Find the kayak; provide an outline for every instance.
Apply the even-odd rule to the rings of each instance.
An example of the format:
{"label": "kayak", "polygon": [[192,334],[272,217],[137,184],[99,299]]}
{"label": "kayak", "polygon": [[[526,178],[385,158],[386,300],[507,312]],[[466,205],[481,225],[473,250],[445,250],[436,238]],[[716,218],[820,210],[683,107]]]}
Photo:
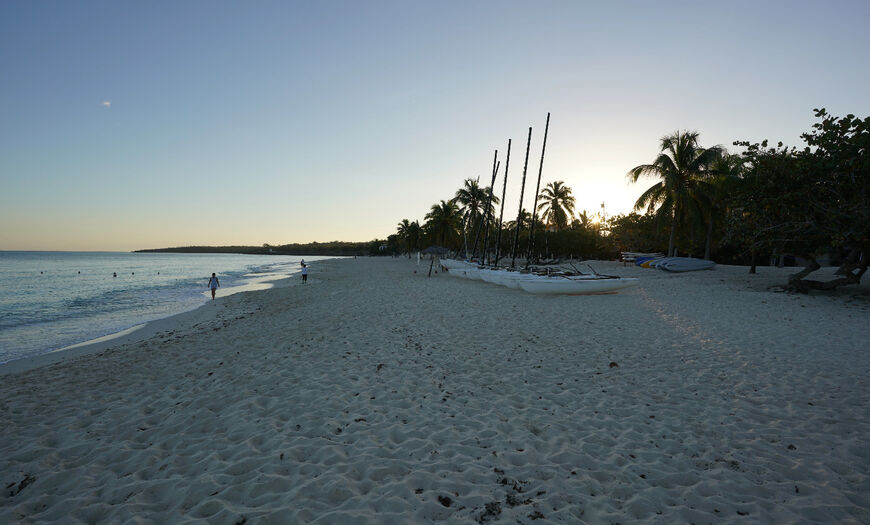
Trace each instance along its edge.
{"label": "kayak", "polygon": [[656,263],[655,267],[659,269],[671,272],[683,272],[703,270],[708,270],[715,267],[715,263],[709,260],[681,257],[664,258]]}
{"label": "kayak", "polygon": [[649,267],[655,268],[661,261],[665,259],[666,258],[659,257],[657,258],[652,258],[644,260],[639,266],[640,266],[644,268],[651,268]]}

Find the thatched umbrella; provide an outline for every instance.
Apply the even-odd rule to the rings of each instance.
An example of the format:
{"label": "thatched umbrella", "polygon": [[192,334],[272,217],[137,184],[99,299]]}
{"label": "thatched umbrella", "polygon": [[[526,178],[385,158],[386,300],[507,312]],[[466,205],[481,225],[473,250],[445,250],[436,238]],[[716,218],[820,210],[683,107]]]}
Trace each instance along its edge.
{"label": "thatched umbrella", "polygon": [[450,251],[446,248],[441,246],[434,245],[428,247],[424,249],[421,253],[425,254],[438,255],[442,255],[447,253]]}

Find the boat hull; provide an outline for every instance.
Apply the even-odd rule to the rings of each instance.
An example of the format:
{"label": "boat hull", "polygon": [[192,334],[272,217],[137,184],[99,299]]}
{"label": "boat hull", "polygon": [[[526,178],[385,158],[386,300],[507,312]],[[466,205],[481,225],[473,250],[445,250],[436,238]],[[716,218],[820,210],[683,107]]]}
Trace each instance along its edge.
{"label": "boat hull", "polygon": [[518,280],[518,287],[529,293],[552,295],[586,295],[612,293],[625,288],[637,285],[639,280],[635,278],[617,278],[609,279],[587,278],[574,279],[570,278],[548,277],[538,279]]}
{"label": "boat hull", "polygon": [[665,258],[658,262],[654,267],[671,272],[684,272],[706,270],[712,269],[715,265],[715,263],[708,260],[692,258],[675,257],[673,258]]}

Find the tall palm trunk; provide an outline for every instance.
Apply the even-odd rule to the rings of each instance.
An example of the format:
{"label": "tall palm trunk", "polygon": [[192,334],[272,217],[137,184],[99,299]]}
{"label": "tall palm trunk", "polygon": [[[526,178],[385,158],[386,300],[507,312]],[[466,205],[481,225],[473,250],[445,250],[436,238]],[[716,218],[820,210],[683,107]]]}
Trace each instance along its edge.
{"label": "tall palm trunk", "polygon": [[712,213],[708,220],[706,238],[704,260],[710,260],[711,252],[712,239],[713,229],[713,219]]}
{"label": "tall palm trunk", "polygon": [[674,257],[675,245],[675,239],[677,227],[678,207],[675,205],[674,207],[671,224],[671,228],[669,240],[668,251],[668,257]]}

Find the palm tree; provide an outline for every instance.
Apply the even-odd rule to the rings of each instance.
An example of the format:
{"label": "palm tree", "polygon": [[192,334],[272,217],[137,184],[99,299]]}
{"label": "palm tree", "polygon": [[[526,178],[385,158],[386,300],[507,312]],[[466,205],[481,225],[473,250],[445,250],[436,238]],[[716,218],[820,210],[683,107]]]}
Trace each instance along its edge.
{"label": "palm tree", "polygon": [[582,229],[588,228],[592,223],[591,219],[588,214],[586,210],[581,211],[583,212],[578,213],[577,217],[573,220],[573,224]]}
{"label": "palm tree", "polygon": [[419,243],[422,231],[419,221],[412,221],[409,226],[406,233],[408,245],[410,251],[416,251],[419,247]]}
{"label": "palm tree", "polygon": [[[532,219],[532,214],[528,212],[524,207],[520,213],[520,219],[521,229],[526,228],[528,229]],[[516,219],[510,221],[506,221],[503,226],[504,230],[509,231],[514,231],[517,225]]]}
{"label": "palm tree", "polygon": [[538,211],[543,211],[542,217],[548,225],[554,226],[557,231],[565,228],[568,224],[568,217],[572,216],[574,212],[575,200],[572,194],[571,188],[565,185],[564,181],[556,181],[547,184],[537,198],[542,201],[537,208]]}
{"label": "palm tree", "polygon": [[[397,226],[397,233],[400,239],[405,241],[407,244],[408,240],[408,232],[410,228],[410,221],[407,219],[403,219]],[[409,245],[408,250],[408,257],[411,258],[411,250]]]}
{"label": "palm tree", "polygon": [[[475,227],[481,217],[485,214],[490,191],[490,187],[480,187],[478,180],[469,178],[464,181],[463,187],[456,191],[454,199],[461,206],[460,210],[465,221],[466,229],[470,230]],[[491,215],[494,213],[494,205],[497,205],[500,201],[498,197],[493,194],[489,211]]]}
{"label": "palm tree", "polygon": [[649,212],[657,209],[656,214],[661,218],[669,218],[671,224],[668,251],[668,256],[673,256],[678,223],[686,216],[687,208],[692,198],[692,192],[698,181],[703,180],[708,168],[722,153],[723,149],[719,146],[703,149],[698,144],[698,132],[679,132],[661,138],[661,152],[652,164],[646,164],[635,167],[628,172],[627,177],[633,182],[637,182],[640,176],[650,176],[660,178],[658,182],[646,190],[635,202],[635,210],[646,208]]}
{"label": "palm tree", "polygon": [[418,221],[411,222],[407,218],[397,224],[397,233],[400,239],[406,243],[407,247],[408,257],[411,258],[411,252],[416,248],[419,240],[421,229]]}
{"label": "palm tree", "polygon": [[706,178],[698,184],[693,193],[694,200],[699,204],[706,228],[705,254],[704,258],[710,260],[714,225],[718,218],[724,215],[726,211],[726,201],[732,187],[744,169],[745,160],[741,155],[729,153],[723,150],[722,154],[711,164],[711,168]]}
{"label": "palm tree", "polygon": [[439,204],[432,205],[430,212],[426,214],[425,218],[427,221],[424,227],[428,233],[438,240],[439,244],[444,245],[451,241],[458,238],[459,234],[459,230],[462,220],[461,213],[454,199],[451,199],[447,201],[441,200]]}

